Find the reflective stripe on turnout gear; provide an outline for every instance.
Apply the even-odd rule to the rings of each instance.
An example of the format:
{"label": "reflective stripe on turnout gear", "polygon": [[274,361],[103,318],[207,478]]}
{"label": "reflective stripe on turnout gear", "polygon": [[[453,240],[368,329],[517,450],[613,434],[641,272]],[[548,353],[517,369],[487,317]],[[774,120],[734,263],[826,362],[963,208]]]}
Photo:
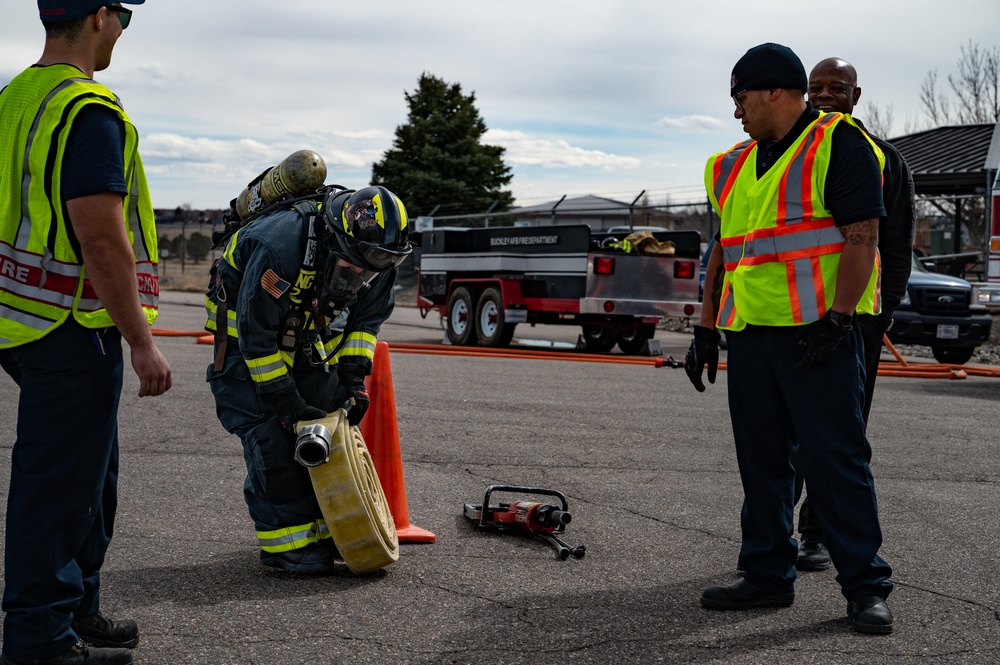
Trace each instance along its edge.
{"label": "reflective stripe on turnout gear", "polygon": [[347,357],[364,358],[373,362],[376,343],[377,339],[375,335],[359,331],[353,331],[348,334],[347,339],[343,346],[337,354],[337,359]]}
{"label": "reflective stripe on turnout gear", "polygon": [[273,553],[285,552],[301,548],[331,537],[330,532],[324,519],[300,525],[269,531],[258,531],[257,536],[262,550]]}
{"label": "reflective stripe on turnout gear", "polygon": [[279,352],[259,358],[246,358],[245,361],[250,372],[251,377],[256,384],[264,383],[278,378],[288,374],[288,366],[283,357],[283,353]]}

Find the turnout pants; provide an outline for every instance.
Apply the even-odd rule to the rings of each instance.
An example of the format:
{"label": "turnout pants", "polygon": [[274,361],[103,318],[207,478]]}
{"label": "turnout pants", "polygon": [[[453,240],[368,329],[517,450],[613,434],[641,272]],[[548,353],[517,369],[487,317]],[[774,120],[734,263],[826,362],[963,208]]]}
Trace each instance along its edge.
{"label": "turnout pants", "polygon": [[16,434],[12,452],[11,475],[6,517],[5,582],[2,605],[5,614],[3,652],[12,657],[46,657],[67,650],[79,639],[71,627],[72,618],[98,613],[100,572],[112,535],[117,503],[118,445],[117,417],[123,370],[121,336],[114,327],[97,333],[86,329],[70,319],[40,340],[17,347],[0,350],[0,364],[20,387]]}
{"label": "turnout pants", "polygon": [[727,332],[729,405],[745,500],[741,521],[743,536],[740,558],[748,581],[772,593],[789,593],[794,587],[797,544],[791,535],[793,526],[795,471],[791,460],[798,450],[813,509],[823,530],[843,594],[849,601],[865,595],[889,596],[891,567],[877,555],[882,542],[874,484],[868,463],[870,452],[862,416],[864,379],[861,332],[857,326],[824,363],[799,371],[792,369],[802,356],[797,344],[797,327],[748,326],[744,331]]}
{"label": "turnout pants", "polygon": [[[294,460],[294,435],[284,428],[277,417],[268,414],[257,393],[245,362],[236,343],[230,339],[222,370],[218,372],[209,364],[207,371],[207,379],[215,399],[217,416],[225,429],[241,439],[247,472],[244,484],[244,499],[262,545],[277,536],[273,533],[289,529],[298,531],[313,524],[318,531],[309,537],[290,539],[288,549],[295,549],[329,536],[313,490],[308,470]],[[327,372],[323,367],[310,367],[292,372],[301,396],[312,406],[329,411],[338,381],[336,371]]]}

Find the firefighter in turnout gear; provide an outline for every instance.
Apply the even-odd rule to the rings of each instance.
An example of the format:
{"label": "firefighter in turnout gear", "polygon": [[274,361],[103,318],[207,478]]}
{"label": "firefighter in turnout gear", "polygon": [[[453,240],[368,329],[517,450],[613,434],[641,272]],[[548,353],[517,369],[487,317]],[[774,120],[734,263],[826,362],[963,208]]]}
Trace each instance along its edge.
{"label": "firefighter in turnout gear", "polygon": [[396,196],[383,187],[373,186],[356,191],[327,188],[316,197],[258,216],[229,237],[206,294],[207,329],[215,333],[215,362],[206,370],[221,424],[242,441],[247,472],[243,493],[259,539],[262,564],[300,574],[331,573],[336,550],[316,500],[307,469],[294,460],[294,424],[301,420],[320,418],[344,406],[352,425],[359,423],[369,405],[364,379],[371,372],[378,329],[393,311],[396,268],[412,251],[405,207]]}

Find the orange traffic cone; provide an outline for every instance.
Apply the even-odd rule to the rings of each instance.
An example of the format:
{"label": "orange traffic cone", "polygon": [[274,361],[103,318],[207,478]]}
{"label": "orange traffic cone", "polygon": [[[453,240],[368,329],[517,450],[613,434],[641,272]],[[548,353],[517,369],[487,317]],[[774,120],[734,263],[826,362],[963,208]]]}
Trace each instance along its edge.
{"label": "orange traffic cone", "polygon": [[431,543],[436,541],[436,535],[426,530],[410,525],[401,456],[396,409],[387,342],[377,342],[374,357],[372,374],[366,380],[370,403],[367,413],[360,425],[360,430],[368,448],[377,474],[390,509],[400,542],[420,542]]}

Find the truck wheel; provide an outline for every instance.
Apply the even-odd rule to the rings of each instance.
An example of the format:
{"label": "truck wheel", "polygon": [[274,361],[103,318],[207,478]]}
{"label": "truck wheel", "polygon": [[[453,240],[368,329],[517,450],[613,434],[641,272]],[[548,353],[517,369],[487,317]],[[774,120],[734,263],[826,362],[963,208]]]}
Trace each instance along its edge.
{"label": "truck wheel", "polygon": [[488,288],[481,296],[478,304],[475,322],[480,345],[490,347],[507,347],[512,339],[516,325],[505,322],[502,296],[497,288]]}
{"label": "truck wheel", "polygon": [[637,355],[642,351],[644,344],[647,340],[652,339],[655,333],[655,326],[652,324],[638,324],[634,327],[623,331],[618,334],[617,344],[625,355]]}
{"label": "truck wheel", "polygon": [[447,309],[447,337],[452,344],[459,346],[476,345],[477,337],[473,316],[475,310],[473,294],[466,287],[459,287],[452,292]]}
{"label": "truck wheel", "polygon": [[587,326],[583,328],[582,336],[587,351],[591,352],[600,353],[607,352],[611,350],[617,341],[614,329],[609,327],[595,326]]}
{"label": "truck wheel", "polygon": [[955,364],[960,365],[969,361],[975,353],[975,347],[951,347],[933,346],[931,347],[934,358],[941,364]]}

